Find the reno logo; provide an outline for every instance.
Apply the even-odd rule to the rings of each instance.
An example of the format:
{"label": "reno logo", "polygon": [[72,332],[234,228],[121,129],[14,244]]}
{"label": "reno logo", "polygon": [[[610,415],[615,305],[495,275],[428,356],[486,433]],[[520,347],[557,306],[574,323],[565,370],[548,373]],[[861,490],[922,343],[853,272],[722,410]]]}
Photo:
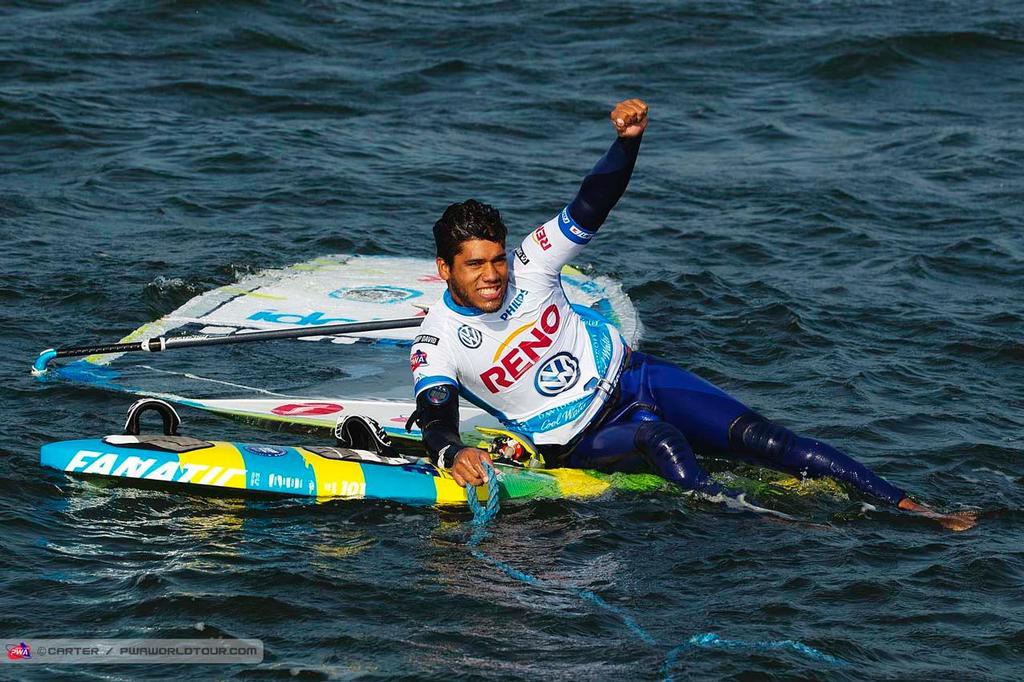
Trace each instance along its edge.
{"label": "reno logo", "polygon": [[[491,393],[497,393],[502,389],[511,387],[532,367],[540,360],[542,350],[551,346],[553,342],[553,335],[558,331],[560,324],[560,315],[557,305],[551,304],[542,312],[539,320],[532,325],[526,325],[515,331],[498,347],[493,360],[495,364],[480,374],[480,379]],[[528,331],[525,337],[512,346],[518,336]]]}
{"label": "reno logo", "polygon": [[521,306],[525,298],[529,292],[525,290],[520,290],[501,316],[502,321],[507,321]]}
{"label": "reno logo", "polygon": [[482,343],[482,335],[480,331],[467,325],[464,324],[459,327],[457,334],[460,341],[465,347],[472,349],[478,348]]}
{"label": "reno logo", "polygon": [[279,457],[284,455],[288,452],[281,448],[265,445],[248,445],[243,449],[252,454],[267,457]]}
{"label": "reno logo", "polygon": [[546,234],[545,227],[541,226],[531,234],[534,241],[545,251],[551,248],[550,242]]}
{"label": "reno logo", "polygon": [[547,396],[553,396],[570,389],[577,383],[580,375],[579,364],[576,358],[567,352],[560,352],[545,362],[537,371],[535,381],[535,388],[541,394]]}

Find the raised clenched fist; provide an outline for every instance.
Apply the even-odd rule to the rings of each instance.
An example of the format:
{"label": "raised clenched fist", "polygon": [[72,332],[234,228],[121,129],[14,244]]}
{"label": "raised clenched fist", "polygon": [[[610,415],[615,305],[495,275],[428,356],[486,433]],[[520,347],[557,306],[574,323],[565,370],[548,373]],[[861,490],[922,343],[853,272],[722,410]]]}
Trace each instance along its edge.
{"label": "raised clenched fist", "polygon": [[619,137],[626,138],[636,137],[643,133],[647,125],[648,119],[648,107],[645,102],[639,99],[629,99],[618,103],[611,112],[610,117]]}

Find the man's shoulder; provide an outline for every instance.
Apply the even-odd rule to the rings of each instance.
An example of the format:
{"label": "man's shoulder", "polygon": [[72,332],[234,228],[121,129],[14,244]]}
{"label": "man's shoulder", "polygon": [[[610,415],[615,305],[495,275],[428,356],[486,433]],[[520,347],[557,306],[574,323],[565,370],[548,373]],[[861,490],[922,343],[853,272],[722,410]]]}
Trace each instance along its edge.
{"label": "man's shoulder", "polygon": [[422,343],[427,343],[433,345],[439,345],[446,337],[450,322],[450,317],[446,308],[443,302],[439,301],[431,307],[419,329],[413,344]]}

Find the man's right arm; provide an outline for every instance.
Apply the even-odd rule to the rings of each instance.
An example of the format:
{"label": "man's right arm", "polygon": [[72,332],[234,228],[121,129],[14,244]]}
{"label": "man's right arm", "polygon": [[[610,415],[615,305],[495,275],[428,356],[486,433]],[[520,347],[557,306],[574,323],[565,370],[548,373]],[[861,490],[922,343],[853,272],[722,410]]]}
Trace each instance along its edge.
{"label": "man's right arm", "polygon": [[436,461],[438,466],[444,468],[450,467],[457,452],[466,446],[462,441],[459,432],[458,388],[449,384],[441,384],[422,390],[416,397],[416,421],[422,434],[422,441],[427,452]]}
{"label": "man's right arm", "polygon": [[492,463],[487,453],[480,449],[466,446],[462,441],[459,432],[458,388],[449,384],[441,384],[422,390],[416,397],[416,419],[421,431],[424,445],[428,453],[436,459],[438,467],[451,469],[452,476],[460,486],[469,483],[475,486],[485,484],[486,474],[482,462]]}
{"label": "man's right arm", "polygon": [[457,373],[454,359],[448,351],[443,335],[425,325],[427,332],[416,337],[410,352],[410,365],[412,372],[417,406],[415,416],[423,437],[424,445],[429,455],[437,461],[439,467],[450,469],[453,477],[460,486],[468,482],[474,485],[482,485],[487,479],[481,461],[490,462],[490,457],[482,450],[466,446],[460,438],[459,399]]}

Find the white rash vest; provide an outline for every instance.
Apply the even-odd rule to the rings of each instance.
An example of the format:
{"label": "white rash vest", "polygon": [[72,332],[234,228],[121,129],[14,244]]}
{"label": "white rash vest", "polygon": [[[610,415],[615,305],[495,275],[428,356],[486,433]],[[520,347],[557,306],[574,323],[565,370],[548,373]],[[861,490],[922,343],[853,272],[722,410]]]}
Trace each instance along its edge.
{"label": "white rash vest", "polygon": [[561,286],[560,269],[590,241],[595,233],[576,224],[567,209],[532,232],[509,257],[509,284],[502,306],[493,314],[455,304],[449,291],[431,308],[412,347],[410,357],[415,394],[442,384],[457,385],[462,396],[497,417],[510,429],[530,437],[538,445],[566,443],[583,430],[600,411],[616,381],[628,348],[616,328],[593,310],[570,304]]}

